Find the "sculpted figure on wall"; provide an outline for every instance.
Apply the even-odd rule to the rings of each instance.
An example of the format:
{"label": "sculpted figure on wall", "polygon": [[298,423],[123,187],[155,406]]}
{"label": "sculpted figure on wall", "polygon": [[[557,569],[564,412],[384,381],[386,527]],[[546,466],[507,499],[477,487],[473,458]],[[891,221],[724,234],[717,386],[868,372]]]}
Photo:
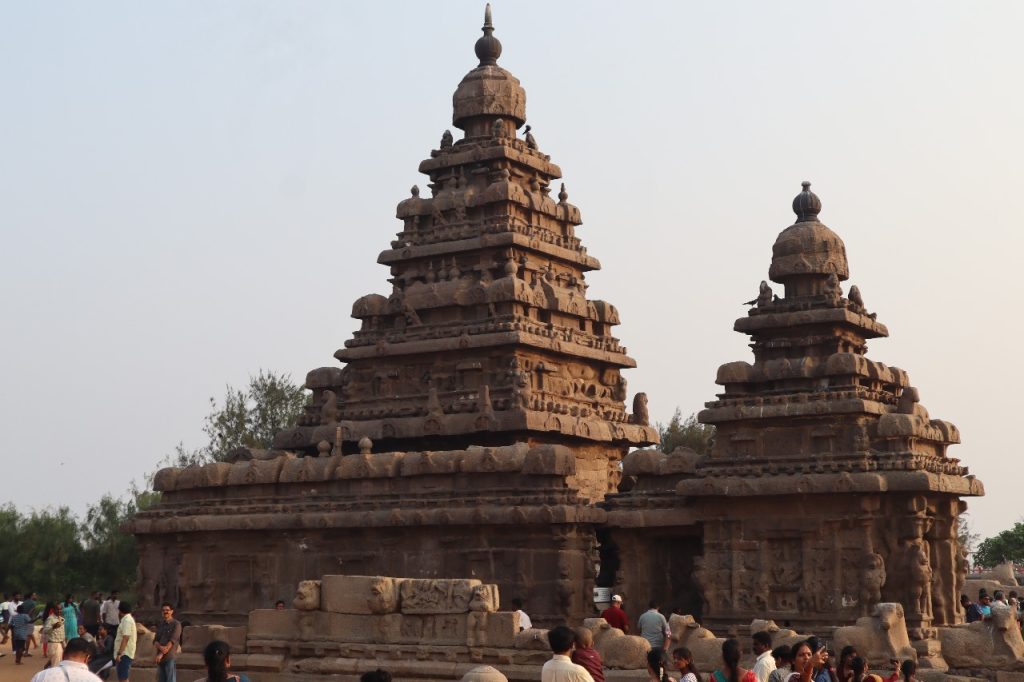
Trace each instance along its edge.
{"label": "sculpted figure on wall", "polygon": [[932,571],[926,549],[922,542],[916,542],[909,545],[907,549],[908,563],[908,574],[910,582],[910,592],[912,599],[911,607],[915,613],[921,616],[926,616],[930,614]]}
{"label": "sculpted figure on wall", "polygon": [[472,612],[497,612],[499,603],[498,589],[496,585],[488,584],[484,584],[475,586],[472,591],[472,596],[469,603],[469,610]]}
{"label": "sculpted figure on wall", "polygon": [[646,426],[650,423],[648,404],[648,399],[646,393],[640,392],[635,395],[633,403],[633,423]]}
{"label": "sculpted figure on wall", "polygon": [[862,615],[870,615],[874,605],[881,601],[881,590],[886,581],[886,575],[883,557],[876,553],[869,553],[864,555],[863,570],[861,576],[861,581],[859,599]]}
{"label": "sculpted figure on wall", "polygon": [[[963,593],[969,569],[968,552],[966,548],[961,547],[957,555],[956,563],[954,596],[959,597],[957,596]],[[962,611],[957,598],[956,605],[957,613]]]}

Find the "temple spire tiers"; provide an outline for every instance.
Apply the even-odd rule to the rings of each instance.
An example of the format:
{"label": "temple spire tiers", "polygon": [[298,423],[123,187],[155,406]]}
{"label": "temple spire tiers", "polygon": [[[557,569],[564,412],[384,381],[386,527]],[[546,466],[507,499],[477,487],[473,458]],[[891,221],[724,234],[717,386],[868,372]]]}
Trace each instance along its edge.
{"label": "temple spire tiers", "polygon": [[563,190],[553,199],[551,185],[563,174],[541,151],[527,126],[522,140],[514,132],[526,123],[525,93],[514,76],[496,64],[501,52],[488,7],[483,32],[474,49],[481,63],[462,79],[453,97],[453,124],[466,133],[457,141],[449,130],[418,170],[428,176],[429,198],[416,189],[396,207],[402,228],[377,262],[390,267],[391,295],[370,294],[356,301],[351,314],[363,324],[334,356],[348,366],[313,370],[306,380],[315,397],[296,428],[279,434],[274,447],[311,452],[340,428],[343,452],[354,452],[357,440],[366,435],[382,448],[403,449],[547,442],[574,443],[593,472],[586,493],[596,499],[617,488],[619,460],[630,447],[656,442],[657,434],[644,419],[628,413],[626,383],[619,371],[636,365],[610,330],[619,320],[617,309],[604,301],[587,299],[586,272],[601,268],[575,235],[582,216]]}
{"label": "temple spire tiers", "polygon": [[[731,577],[727,593],[707,606],[711,619],[749,623],[750,614],[798,612],[798,620],[835,624],[865,613],[871,601],[903,602],[912,635],[925,636],[933,625],[958,622],[956,575],[960,552],[955,528],[964,506],[959,495],[981,495],[982,487],[946,450],[961,439],[954,424],[930,418],[906,372],[866,357],[868,339],[888,336],[888,330],[866,308],[859,287],[844,295],[841,283],[850,277],[845,246],[839,236],[819,220],[822,204],[806,182],[792,204],[797,220],[775,240],[769,277],[785,289],[779,298],[764,281],[752,308],[734,324],[737,331],[750,335],[755,362],[731,362],[720,367],[716,381],[724,390],[697,418],[717,427],[714,449],[694,467],[693,476],[677,483],[676,493],[699,501],[699,514],[722,521],[705,526],[705,553],[694,572],[698,582],[725,570]],[[773,509],[771,528],[765,525],[765,507]],[[736,505],[737,497],[760,499]]]}
{"label": "temple spire tiers", "polygon": [[[962,622],[958,604],[966,564],[957,536],[958,518],[967,506],[959,497],[984,494],[981,484],[947,450],[961,439],[953,423],[930,418],[906,372],[866,357],[867,340],[888,336],[888,331],[865,306],[864,296],[855,285],[843,292],[849,269],[843,240],[819,220],[822,204],[806,182],[792,204],[797,220],[778,235],[772,250],[769,280],[784,289],[780,296],[763,280],[747,314],[736,321],[735,330],[750,335],[754,359],[721,365],[716,380],[723,390],[698,416],[699,422],[717,427],[710,453],[638,451],[627,456],[622,467],[634,490],[608,498],[610,533],[621,556],[640,556],[652,543],[676,536],[697,557],[687,577],[650,582],[657,571],[646,565],[623,567],[622,581],[643,593],[666,599],[692,599],[705,624],[713,629],[749,624],[753,618],[785,619],[800,631],[824,632],[868,614],[878,602],[902,603],[912,640],[934,635],[934,626]],[[685,557],[661,556],[656,565],[678,566]],[[691,528],[701,526],[699,546],[693,544]]]}

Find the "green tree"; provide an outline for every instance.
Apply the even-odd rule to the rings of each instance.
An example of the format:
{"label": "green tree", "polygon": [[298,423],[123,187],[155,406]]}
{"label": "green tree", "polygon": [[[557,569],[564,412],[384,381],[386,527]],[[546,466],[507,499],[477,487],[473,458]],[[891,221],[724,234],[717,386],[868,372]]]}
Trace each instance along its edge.
{"label": "green tree", "polygon": [[683,419],[679,408],[677,407],[668,425],[659,422],[655,425],[661,438],[661,448],[663,452],[670,453],[678,447],[684,447],[689,448],[700,454],[706,455],[710,453],[715,433],[715,426],[698,423],[695,413]]}
{"label": "green tree", "polygon": [[204,446],[191,451],[179,442],[173,454],[164,459],[177,467],[225,460],[232,451],[240,447],[269,448],[275,433],[295,423],[307,400],[307,395],[302,386],[293,383],[289,375],[260,370],[258,375],[251,377],[245,391],[227,385],[223,403],[219,405],[215,398],[210,398],[211,411],[204,419],[203,431],[210,441]]}
{"label": "green tree", "polygon": [[99,502],[89,507],[80,528],[85,560],[90,569],[89,573],[91,589],[109,590],[114,589],[127,590],[135,581],[138,555],[134,536],[125,531],[125,526],[137,512],[145,509],[159,499],[159,493],[134,489],[127,499],[115,498],[109,494],[104,495]]}
{"label": "green tree", "polygon": [[4,548],[2,576],[5,586],[22,591],[34,590],[46,598],[55,598],[67,592],[76,592],[84,586],[86,565],[78,532],[78,521],[67,507],[33,511],[27,516],[20,513],[10,504],[0,512],[0,542]]}
{"label": "green tree", "polygon": [[958,540],[961,547],[966,550],[968,554],[972,554],[976,549],[981,535],[972,531],[968,512],[965,512],[959,516],[958,523]]}
{"label": "green tree", "polygon": [[1005,561],[1024,562],[1024,522],[1018,520],[1012,528],[1003,531],[995,536],[986,539],[981,542],[974,554],[975,561],[978,565],[989,568],[993,567]]}

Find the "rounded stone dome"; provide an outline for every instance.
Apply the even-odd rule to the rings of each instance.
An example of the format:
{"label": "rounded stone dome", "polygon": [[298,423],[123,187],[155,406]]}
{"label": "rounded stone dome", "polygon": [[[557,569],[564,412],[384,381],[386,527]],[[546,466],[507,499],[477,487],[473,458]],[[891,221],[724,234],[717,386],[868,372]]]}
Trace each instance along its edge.
{"label": "rounded stone dome", "polygon": [[821,208],[821,201],[810,189],[810,182],[804,182],[802,192],[793,200],[793,209],[797,216],[797,222],[780,233],[773,246],[773,255],[769,273],[770,280],[783,284],[787,278],[796,276],[836,274],[839,280],[848,280],[849,270],[844,243],[838,235],[825,225],[818,221],[817,215]]}
{"label": "rounded stone dome", "polygon": [[473,69],[462,79],[453,96],[453,124],[461,129],[465,130],[467,121],[472,118],[481,116],[498,117],[514,121],[517,129],[523,125],[526,119],[525,109],[526,95],[518,79],[508,71],[496,65],[485,65]]}
{"label": "rounded stone dome", "polygon": [[491,666],[483,665],[472,668],[461,677],[461,682],[508,682],[507,677],[497,669]]}
{"label": "rounded stone dome", "polygon": [[474,50],[480,61],[478,67],[469,72],[461,81],[453,96],[453,124],[466,131],[468,121],[476,117],[504,118],[514,121],[517,129],[525,123],[525,92],[518,80],[511,73],[496,64],[502,50],[501,42],[492,35],[494,31],[490,5],[485,8],[485,18],[482,37],[475,43]]}

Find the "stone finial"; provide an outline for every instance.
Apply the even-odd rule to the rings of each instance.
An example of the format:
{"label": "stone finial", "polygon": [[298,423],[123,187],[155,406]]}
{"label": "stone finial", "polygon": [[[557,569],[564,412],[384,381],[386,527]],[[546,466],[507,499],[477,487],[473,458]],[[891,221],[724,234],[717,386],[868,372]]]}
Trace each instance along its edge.
{"label": "stone finial", "polygon": [[453,146],[453,136],[450,130],[445,130],[442,136],[440,144],[440,149],[445,150],[451,149]]}
{"label": "stone finial", "polygon": [[363,436],[358,442],[358,446],[361,454],[367,455],[372,453],[373,442],[369,437]]}
{"label": "stone finial", "polygon": [[413,185],[411,188],[410,193],[411,191],[411,196],[415,198],[419,197],[420,193],[420,189],[417,185]]}
{"label": "stone finial", "polygon": [[561,183],[560,187],[560,191],[558,195],[559,203],[561,204],[565,204],[568,198],[568,194],[564,183]]}
{"label": "stone finial", "polygon": [[485,8],[485,14],[484,23],[482,30],[484,35],[478,39],[475,45],[475,54],[480,59],[479,66],[487,66],[496,65],[498,57],[500,57],[502,50],[501,42],[493,36],[494,29],[490,4],[488,3]]}
{"label": "stone finial", "polygon": [[802,181],[802,191],[794,198],[792,206],[794,212],[797,216],[797,222],[817,221],[817,217],[822,207],[821,202],[817,195],[810,190],[811,184],[809,181]]}

